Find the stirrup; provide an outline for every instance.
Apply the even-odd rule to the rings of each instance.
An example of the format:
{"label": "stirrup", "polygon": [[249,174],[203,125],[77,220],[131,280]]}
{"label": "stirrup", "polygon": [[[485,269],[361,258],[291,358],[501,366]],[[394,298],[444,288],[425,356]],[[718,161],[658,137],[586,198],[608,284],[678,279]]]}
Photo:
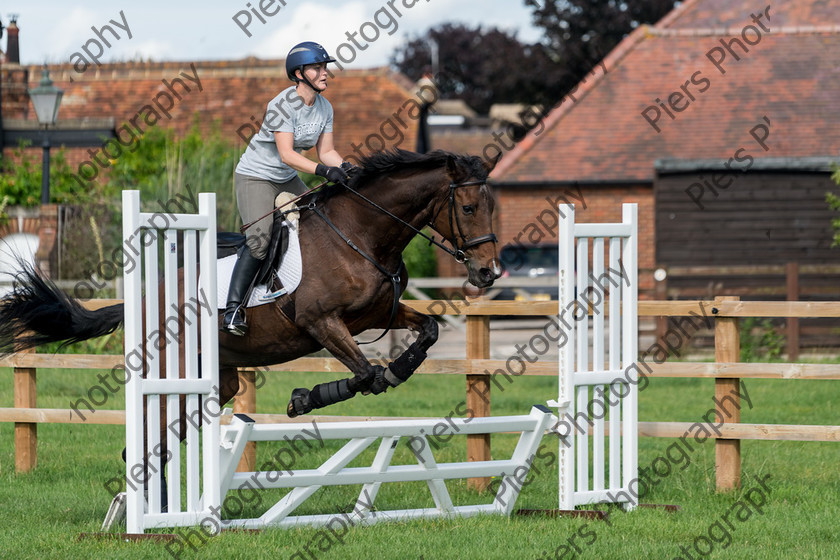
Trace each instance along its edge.
{"label": "stirrup", "polygon": [[235,336],[244,337],[247,333],[247,329],[243,329],[240,327],[232,325],[223,325],[222,330],[224,332]]}
{"label": "stirrup", "polygon": [[[236,336],[244,336],[247,334],[248,326],[244,318],[244,312],[240,306],[233,311],[230,321],[228,321],[223,318],[223,323],[220,330]],[[243,318],[240,324],[235,324],[235,322],[239,313],[242,313]],[[226,311],[225,316],[228,315]]]}
{"label": "stirrup", "polygon": [[235,336],[244,337],[247,333],[247,329],[243,329],[240,327],[232,325],[223,325],[222,330],[227,333]]}

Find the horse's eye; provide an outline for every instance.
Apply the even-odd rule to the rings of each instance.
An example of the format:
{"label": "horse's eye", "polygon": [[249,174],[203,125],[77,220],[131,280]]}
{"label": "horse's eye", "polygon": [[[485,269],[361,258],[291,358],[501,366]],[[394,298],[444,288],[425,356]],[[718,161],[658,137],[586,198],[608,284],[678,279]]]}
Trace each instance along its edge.
{"label": "horse's eye", "polygon": [[465,205],[462,207],[464,214],[468,215],[472,215],[475,211],[475,207],[472,205]]}

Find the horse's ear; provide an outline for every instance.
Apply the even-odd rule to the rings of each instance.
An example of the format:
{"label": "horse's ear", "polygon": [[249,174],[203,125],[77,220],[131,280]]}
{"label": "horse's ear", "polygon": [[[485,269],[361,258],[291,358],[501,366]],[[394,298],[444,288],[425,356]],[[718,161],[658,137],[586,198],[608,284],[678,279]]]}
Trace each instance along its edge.
{"label": "horse's ear", "polygon": [[496,156],[483,164],[488,174],[494,169],[502,157],[504,155],[500,151]]}
{"label": "horse's ear", "polygon": [[463,170],[457,163],[456,158],[451,155],[447,155],[446,168],[447,173],[450,178],[454,182],[459,182],[465,179]]}

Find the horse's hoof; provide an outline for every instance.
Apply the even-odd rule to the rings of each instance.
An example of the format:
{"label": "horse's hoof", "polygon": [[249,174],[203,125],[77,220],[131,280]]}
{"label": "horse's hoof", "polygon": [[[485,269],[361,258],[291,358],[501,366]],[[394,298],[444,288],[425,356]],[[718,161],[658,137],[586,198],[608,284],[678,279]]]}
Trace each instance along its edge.
{"label": "horse's hoof", "polygon": [[287,406],[287,415],[292,418],[305,414],[314,409],[311,405],[309,397],[310,391],[304,388],[296,388],[293,391]]}
{"label": "horse's hoof", "polygon": [[374,374],[374,378],[371,384],[363,391],[363,395],[367,395],[372,394],[377,395],[385,392],[390,385],[384,376],[386,369],[382,366],[374,366],[375,370]]}

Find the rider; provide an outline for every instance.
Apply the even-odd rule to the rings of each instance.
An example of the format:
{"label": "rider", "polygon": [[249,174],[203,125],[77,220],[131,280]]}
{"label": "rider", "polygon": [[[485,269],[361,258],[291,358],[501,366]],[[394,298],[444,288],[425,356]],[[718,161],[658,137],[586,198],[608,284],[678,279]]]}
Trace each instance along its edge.
{"label": "rider", "polygon": [[[302,42],[291,49],[286,58],[286,74],[295,84],[280,93],[269,102],[260,130],[251,139],[235,170],[235,187],[238,206],[243,224],[252,222],[273,208],[276,196],[284,191],[299,195],[305,192],[306,186],[298,176],[297,171],[323,176],[332,182],[345,182],[348,178],[345,170],[353,166],[344,162],[333,146],[333,107],[321,94],[327,87],[327,64],[335,61],[319,43]],[[268,215],[246,230],[246,245],[241,249],[233,271],[221,330],[239,336],[244,336],[247,330],[244,310],[245,298],[268,252],[274,218]],[[315,146],[321,163],[317,163],[303,156],[301,152]]]}

